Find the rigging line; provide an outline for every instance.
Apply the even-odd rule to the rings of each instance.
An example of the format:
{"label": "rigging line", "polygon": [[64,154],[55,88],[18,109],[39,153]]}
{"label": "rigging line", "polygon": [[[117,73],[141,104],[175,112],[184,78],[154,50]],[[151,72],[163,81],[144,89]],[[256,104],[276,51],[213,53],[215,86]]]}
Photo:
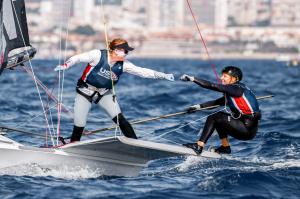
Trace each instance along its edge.
{"label": "rigging line", "polygon": [[[55,133],[54,126],[54,125],[52,113],[51,109],[48,107],[50,107],[50,103],[49,96],[47,96],[47,106],[49,109],[50,120],[53,133],[54,131]],[[45,146],[48,146],[48,137],[46,133],[45,140]]]}
{"label": "rigging line", "polygon": [[[61,82],[60,84],[61,76],[61,71],[59,71],[58,74],[57,79],[58,83],[57,88],[58,86],[58,97],[56,98],[53,94],[54,89],[55,85],[50,92],[46,86],[44,86],[44,90],[47,94],[47,95],[51,97],[51,98],[57,105],[57,113],[59,119],[61,117],[59,116],[63,107],[67,112],[72,119],[73,117],[73,113],[69,110],[67,109],[65,105],[60,102],[60,94],[61,86],[60,88]],[[61,65],[62,49],[62,22],[60,25],[60,35],[59,39],[60,43],[59,44],[60,48],[59,49],[58,64]],[[54,129],[54,125],[52,122],[52,128]],[[54,131],[55,133],[55,130],[53,130]],[[52,115],[51,116],[52,118]]]}
{"label": "rigging line", "polygon": [[[55,131],[54,126],[53,120],[52,118],[52,114],[50,106],[49,96],[47,96],[47,101],[46,108],[48,109],[46,109],[49,115],[51,130],[53,133],[53,135]],[[46,130],[45,134],[44,139],[45,137],[45,146],[48,146],[48,133]]]}
{"label": "rigging line", "polygon": [[[41,94],[37,83],[33,69],[33,68],[30,58],[28,61],[30,65],[30,69],[31,68],[35,83],[36,88],[38,92],[38,94],[42,107],[42,108],[45,113],[45,109],[44,104],[42,100]],[[26,46],[26,44],[22,30],[18,17],[16,17],[16,18],[18,25],[19,28],[21,33],[20,35],[21,35],[24,46]],[[50,133],[51,137],[52,144],[54,144],[54,141],[51,133],[49,124],[48,119],[46,113],[43,115],[45,116],[47,128],[48,128]],[[15,16],[18,16],[13,2],[11,2],[14,12]],[[28,51],[29,50],[26,50],[27,56],[30,57]]]}
{"label": "rigging line", "polygon": [[[58,83],[57,88],[58,86],[57,95],[57,102],[56,100],[57,106],[57,125],[56,132],[57,136],[59,134],[60,124],[61,105],[61,91],[62,87],[61,80],[62,72],[64,75],[64,71],[59,71],[58,74]],[[62,20],[60,24],[59,45],[59,51],[58,64],[61,65],[62,51],[62,33],[63,25]],[[56,141],[58,146],[58,138]]]}
{"label": "rigging line", "polygon": [[33,135],[37,137],[43,137],[41,134],[29,131],[19,129],[14,127],[2,126],[0,124],[0,132],[4,130],[5,130],[4,133],[7,133],[9,131],[20,133]]}
{"label": "rigging line", "polygon": [[179,127],[170,131],[168,131],[158,136],[156,136],[156,138],[160,138],[168,134],[184,127],[196,122],[200,120],[202,120],[212,115],[222,111],[226,109],[224,108],[222,109],[221,109],[206,116],[202,117],[198,119],[188,123],[185,125]]}
{"label": "rigging line", "polygon": [[[106,46],[107,52],[108,62],[109,64],[112,87],[113,100],[115,109],[117,113],[116,95],[115,88],[115,86],[113,80],[112,67],[110,63],[109,46],[108,36],[107,27],[107,23],[105,19],[105,15],[103,3],[103,0],[101,0],[101,1],[102,19],[104,27],[105,39]],[[117,137],[117,134],[119,128],[119,134],[122,134],[120,133],[119,124],[119,114],[117,114],[117,124],[115,130],[115,137]]]}
{"label": "rigging line", "polygon": [[189,0],[186,0],[189,10],[192,16],[194,22],[196,26],[201,40],[205,48],[206,53],[208,58],[208,60],[210,63],[214,72],[216,78],[219,84],[220,82],[220,80],[217,73],[215,65],[212,61],[212,60],[205,41],[198,24],[191,6]]}
{"label": "rigging line", "polygon": [[[155,136],[149,139],[149,137],[147,135],[153,134],[153,132],[149,132],[151,133],[143,131],[138,131],[144,133],[143,137],[144,139],[144,136],[147,136],[148,140],[151,141],[156,141],[157,136]],[[162,139],[175,144],[181,145],[182,144],[175,141],[165,138],[161,137],[160,139]]]}
{"label": "rigging line", "polygon": [[[16,128],[23,127],[26,123],[27,125],[29,121],[30,122],[44,114],[46,113],[43,112],[37,115],[32,115],[35,117],[33,117],[29,120],[27,120],[27,121],[20,124],[16,126]],[[46,112],[52,109],[55,109],[53,108],[57,105],[50,107],[44,111],[46,111]]]}
{"label": "rigging line", "polygon": [[[37,78],[39,77],[36,77],[36,80],[38,84],[51,99],[57,104],[58,100],[52,93],[54,92],[52,91],[51,91],[41,82],[42,81]],[[73,112],[68,109],[72,109],[71,108],[63,104],[62,105],[64,109],[69,115],[72,119],[73,117]],[[21,66],[32,78],[34,81],[34,78],[31,71],[26,67],[25,66]]]}
{"label": "rigging line", "polygon": [[[51,121],[51,125],[52,125],[53,132],[55,132],[54,124],[53,119],[52,113],[52,109],[50,109],[49,112]],[[54,91],[54,86],[51,90],[51,95]],[[47,98],[48,103],[50,104],[49,95]]]}
{"label": "rigging line", "polygon": [[[53,120],[52,109],[51,107],[49,110],[50,120],[53,133],[54,132],[55,132],[54,124]],[[50,107],[50,101],[51,103],[50,99],[50,98],[51,97],[47,96],[47,107]],[[45,140],[45,146],[48,146],[47,140],[48,140],[46,135]],[[51,92],[52,94],[53,90],[53,88]]]}
{"label": "rigging line", "polygon": [[[3,17],[3,12],[1,12],[0,19],[1,19],[0,34],[1,43],[0,46],[0,65],[1,63],[1,66],[4,61],[4,57],[3,53],[4,54],[2,38],[3,38],[3,26],[4,22]],[[2,70],[0,67],[0,72],[1,74],[1,70]]]}
{"label": "rigging line", "polygon": [[[57,145],[58,145],[60,134],[61,115],[61,111],[63,99],[64,87],[65,74],[65,70],[63,70],[62,73],[62,78],[60,86],[60,96],[58,100],[59,100],[58,107],[58,116],[57,133]],[[69,6],[68,11],[67,25],[66,32],[65,42],[64,57],[64,64],[66,60],[66,55],[68,44],[69,26],[69,20],[71,13],[71,6]]]}
{"label": "rigging line", "polygon": [[[180,112],[172,113],[164,115],[148,118],[140,120],[138,120],[130,121],[131,126],[132,125],[136,124],[140,124],[146,122],[172,117],[181,115],[189,113],[186,111],[182,111]],[[100,129],[89,131],[86,133],[84,134],[92,134],[105,131],[114,129],[116,127],[114,126],[110,127],[107,127]],[[194,112],[206,110],[217,108],[221,106],[222,105],[211,105],[213,106],[204,107],[206,108],[201,108],[195,111]],[[268,99],[274,97],[274,95],[265,95],[267,96],[262,96],[256,97],[257,100]]]}
{"label": "rigging line", "polygon": [[[31,70],[30,70],[24,65],[20,67],[24,70],[24,71],[28,73],[28,74],[34,81],[36,79],[37,82],[40,87],[44,90],[47,95],[47,96],[49,100],[49,96],[53,101],[56,101],[56,98],[55,97],[41,81],[35,76],[35,79],[34,78],[34,76]],[[51,123],[52,127],[52,131],[54,132],[54,128],[52,122]],[[48,110],[51,111],[52,108],[49,108],[49,109],[45,109],[47,113]],[[26,122],[31,121],[33,120],[29,120]],[[50,118],[51,120],[53,119],[51,118]],[[47,133],[47,132],[48,131],[44,132]],[[68,111],[67,108],[66,110]],[[40,116],[39,114],[38,116]],[[50,126],[49,127],[50,129]]]}
{"label": "rigging line", "polygon": [[[60,118],[59,120],[60,116],[60,112],[59,110],[60,98],[61,82],[61,73],[62,73],[59,69],[58,76],[58,83],[57,88],[58,86],[57,95],[57,123],[56,134],[58,134],[59,128]],[[59,38],[60,36],[59,49],[59,56],[58,61],[59,59],[59,65],[61,65],[62,49],[62,22],[61,20],[60,27],[60,34]],[[57,146],[58,144],[58,140],[56,140]]]}

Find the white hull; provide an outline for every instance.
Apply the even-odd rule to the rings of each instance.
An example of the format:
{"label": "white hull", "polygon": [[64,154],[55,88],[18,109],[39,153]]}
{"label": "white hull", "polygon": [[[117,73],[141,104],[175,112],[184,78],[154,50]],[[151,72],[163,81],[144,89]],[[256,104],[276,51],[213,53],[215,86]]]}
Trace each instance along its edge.
{"label": "white hull", "polygon": [[[62,147],[54,149],[46,148],[41,148],[25,146],[0,135],[0,169],[15,166],[35,163],[42,166],[47,167],[87,168],[101,172],[101,174],[111,176],[137,176],[142,168],[146,166],[149,161],[156,159],[184,155],[196,155],[193,150],[184,147],[132,139],[124,137],[113,137],[90,140],[68,144]],[[201,156],[216,158],[221,157],[218,154],[210,152],[204,152]]]}

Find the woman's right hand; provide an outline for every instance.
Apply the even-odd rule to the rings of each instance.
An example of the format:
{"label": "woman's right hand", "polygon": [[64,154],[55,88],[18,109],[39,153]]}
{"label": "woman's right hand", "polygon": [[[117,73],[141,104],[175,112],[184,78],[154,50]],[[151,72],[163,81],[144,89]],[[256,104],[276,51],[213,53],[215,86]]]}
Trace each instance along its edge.
{"label": "woman's right hand", "polygon": [[174,81],[174,75],[172,74],[165,74],[164,78],[167,80],[172,81]]}
{"label": "woman's right hand", "polygon": [[155,73],[154,74],[156,79],[165,79],[170,81],[174,81],[174,75],[172,74],[168,74],[161,72],[155,71]]}
{"label": "woman's right hand", "polygon": [[65,70],[69,68],[67,64],[65,63],[66,64],[56,66],[54,70],[55,71],[60,71]]}
{"label": "woman's right hand", "polygon": [[72,57],[68,59],[64,64],[56,66],[57,67],[53,70],[56,71],[60,71],[65,70],[69,68],[76,63],[74,59],[74,57]]}

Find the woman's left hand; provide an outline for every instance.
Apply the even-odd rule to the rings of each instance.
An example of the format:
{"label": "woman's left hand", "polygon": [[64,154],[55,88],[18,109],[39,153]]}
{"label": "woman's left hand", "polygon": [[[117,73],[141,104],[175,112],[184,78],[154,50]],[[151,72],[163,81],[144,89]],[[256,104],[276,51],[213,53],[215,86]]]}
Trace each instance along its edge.
{"label": "woman's left hand", "polygon": [[182,81],[192,81],[193,82],[195,78],[192,76],[190,76],[185,74],[181,76],[180,79]]}

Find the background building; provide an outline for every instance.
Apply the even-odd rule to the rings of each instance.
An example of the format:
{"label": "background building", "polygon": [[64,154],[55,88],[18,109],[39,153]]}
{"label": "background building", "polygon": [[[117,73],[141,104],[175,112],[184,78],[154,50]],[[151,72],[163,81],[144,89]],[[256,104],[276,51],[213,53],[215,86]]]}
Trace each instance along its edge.
{"label": "background building", "polygon": [[285,1],[279,0],[272,0],[271,8],[272,10],[271,20],[271,24],[272,26],[276,26],[283,27],[281,26],[287,27],[291,27],[300,26],[300,1],[298,0],[283,0]]}
{"label": "background building", "polygon": [[[212,0],[208,1],[204,0],[196,0],[198,1],[193,0],[195,1],[190,1],[191,6],[193,11],[196,16],[197,22],[204,25],[215,26],[213,27],[223,28],[227,26],[228,14],[228,1],[226,0]],[[187,6],[183,5],[185,7],[186,25],[189,26],[193,25],[194,23],[191,16],[190,17],[190,12]]]}
{"label": "background building", "polygon": [[[104,22],[106,22],[107,31],[109,39],[115,37],[123,37],[129,40],[135,47],[134,56],[159,57],[200,57],[205,58],[205,52],[189,9],[186,0],[76,0],[26,0],[27,14],[32,44],[38,48],[38,58],[53,58],[63,49],[68,55],[96,48],[105,47],[105,39]],[[213,57],[246,57],[275,58],[282,55],[298,56],[300,51],[300,0],[197,0],[189,0],[202,34]]]}
{"label": "background building", "polygon": [[149,1],[147,7],[145,7],[147,18],[146,26],[150,28],[151,30],[155,30],[173,28],[182,28],[184,25],[184,3],[183,1],[171,0],[151,0],[153,1]]}

